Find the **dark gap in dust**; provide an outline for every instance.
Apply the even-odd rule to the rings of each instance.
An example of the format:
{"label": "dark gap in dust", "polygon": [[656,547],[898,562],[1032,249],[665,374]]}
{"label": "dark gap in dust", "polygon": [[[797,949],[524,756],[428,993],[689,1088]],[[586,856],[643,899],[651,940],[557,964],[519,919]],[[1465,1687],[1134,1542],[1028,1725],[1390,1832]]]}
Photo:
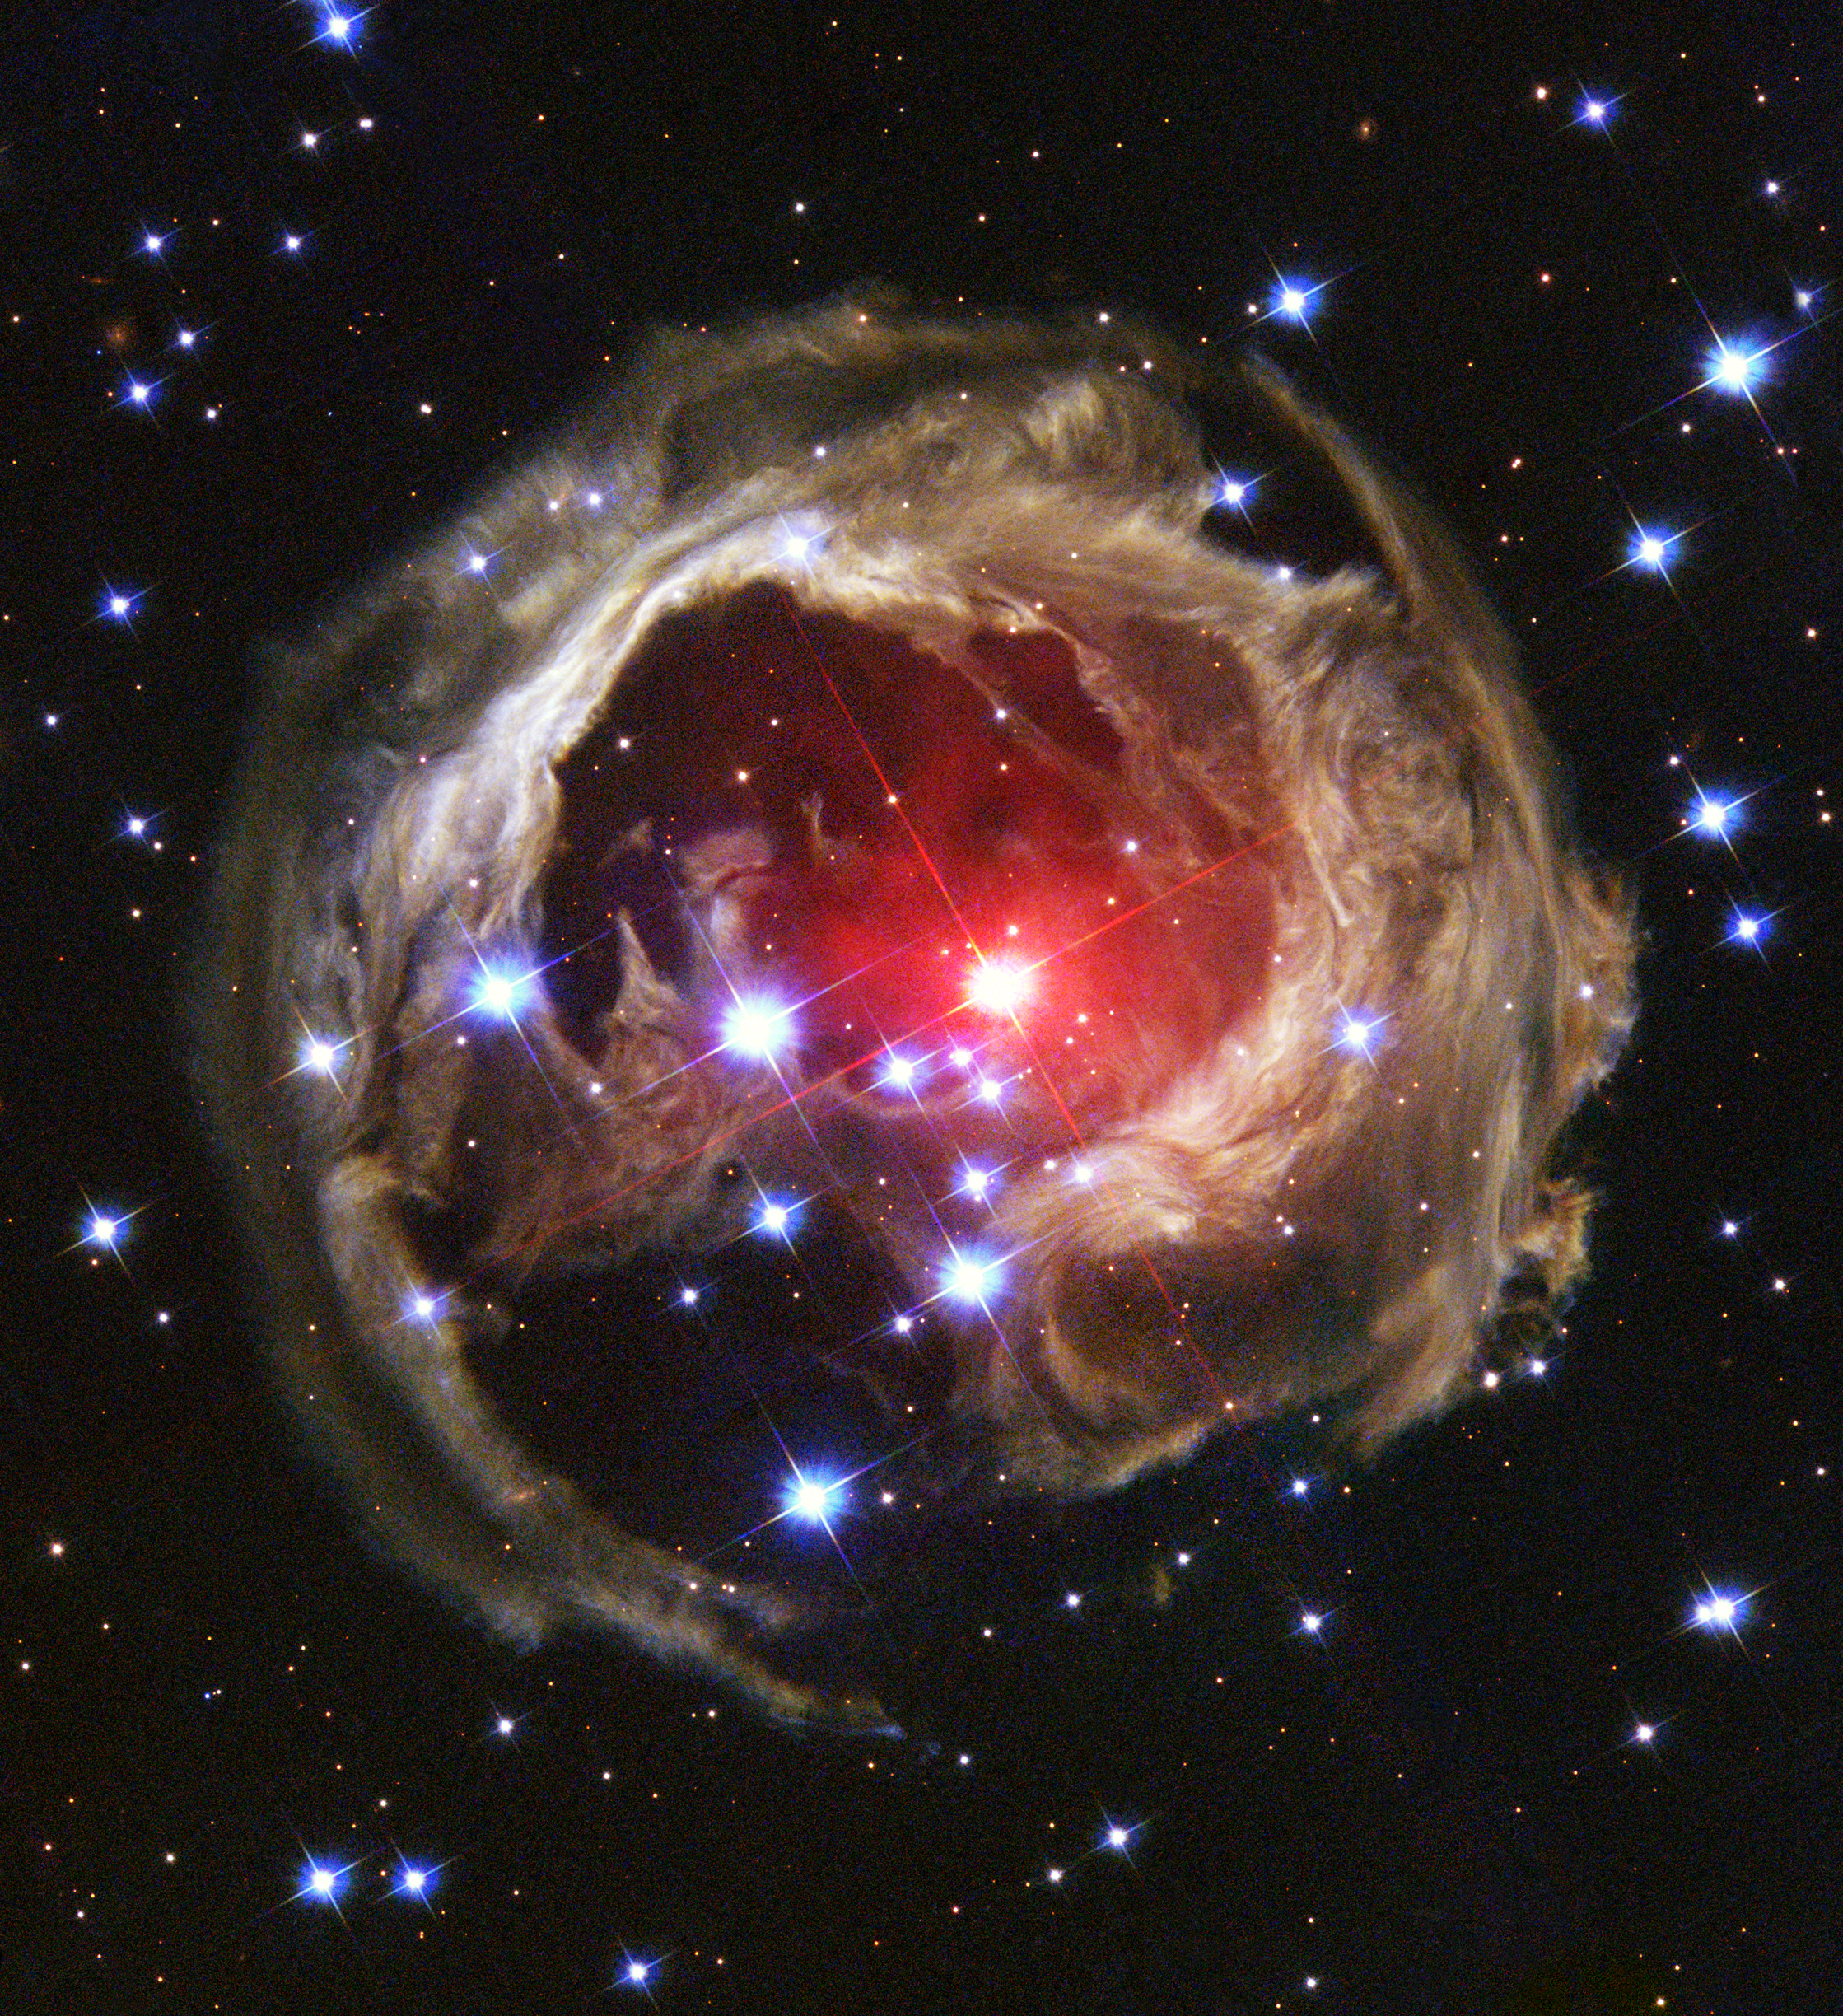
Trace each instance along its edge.
{"label": "dark gap in dust", "polygon": [[[473,1365],[516,1437],[618,1523],[656,1542],[704,1555],[773,1518],[795,1463],[818,1477],[866,1472],[845,1516],[856,1519],[888,1475],[912,1491],[930,1465],[925,1445],[886,1465],[884,1461],[945,1417],[949,1367],[946,1354],[894,1339],[886,1320],[866,1327],[866,1311],[887,1309],[875,1291],[882,1271],[853,1226],[818,1209],[819,1221],[798,1248],[744,1236],[710,1255],[650,1254],[597,1271],[581,1267],[530,1280],[503,1297],[509,1315],[501,1332],[473,1346]],[[752,1551],[758,1568],[782,1546],[808,1544],[791,1530],[758,1539]]]}
{"label": "dark gap in dust", "polygon": [[1246,488],[1239,502],[1220,501],[1204,511],[1200,529],[1211,544],[1252,561],[1324,579],[1346,566],[1366,567],[1387,579],[1388,566],[1345,485],[1335,480],[1314,456],[1302,454],[1297,432],[1279,425],[1263,399],[1245,393],[1192,397],[1191,406],[1211,468]]}

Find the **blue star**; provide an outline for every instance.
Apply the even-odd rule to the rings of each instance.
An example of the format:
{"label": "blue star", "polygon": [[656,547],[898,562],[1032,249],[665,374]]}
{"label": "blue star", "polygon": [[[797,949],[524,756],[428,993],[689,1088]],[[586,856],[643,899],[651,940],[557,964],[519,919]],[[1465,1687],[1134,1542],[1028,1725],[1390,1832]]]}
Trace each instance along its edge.
{"label": "blue star", "polygon": [[952,1253],[941,1272],[945,1291],[957,1300],[970,1304],[984,1304],[996,1290],[1001,1275],[997,1262],[975,1253]]}
{"label": "blue star", "polygon": [[1724,340],[1719,341],[1705,361],[1709,375],[1702,383],[1737,395],[1745,394],[1764,374],[1765,351],[1749,351]]}
{"label": "blue star", "polygon": [[1738,807],[1735,800],[1712,796],[1701,793],[1690,809],[1687,821],[1695,829],[1712,838],[1726,838],[1737,824]]}
{"label": "blue star", "polygon": [[1671,548],[1682,535],[1675,533],[1664,533],[1640,527],[1635,533],[1629,551],[1629,563],[1661,573],[1666,572]]}
{"label": "blue star", "polygon": [[1369,1057],[1372,1055],[1383,1018],[1345,1010],[1342,1015],[1335,1039],[1338,1048]]}
{"label": "blue star", "polygon": [[783,1489],[783,1504],[787,1514],[808,1524],[825,1525],[842,1502],[842,1484],[802,1472],[796,1466],[793,1475]]}
{"label": "blue star", "polygon": [[795,1204],[763,1197],[755,1218],[755,1229],[763,1235],[791,1240],[797,1219],[798,1207]]}
{"label": "blue star", "polygon": [[346,1887],[351,1865],[339,1866],[322,1863],[310,1857],[301,1871],[300,1887],[295,1894],[296,1900],[330,1905],[337,1911],[338,1897]]}
{"label": "blue star", "polygon": [[724,1014],[723,1029],[726,1047],[744,1056],[768,1061],[791,1046],[796,1034],[790,1008],[768,999],[740,996]]}
{"label": "blue star", "polygon": [[1738,1635],[1739,1623],[1746,1614],[1747,1598],[1710,1589],[1707,1595],[1695,1603],[1691,1620],[1696,1627],[1707,1631],[1729,1631]]}
{"label": "blue star", "polygon": [[529,998],[536,975],[530,972],[520,973],[484,964],[473,989],[472,1005],[476,1010],[495,1019],[506,1021],[515,1021],[519,1010]]}

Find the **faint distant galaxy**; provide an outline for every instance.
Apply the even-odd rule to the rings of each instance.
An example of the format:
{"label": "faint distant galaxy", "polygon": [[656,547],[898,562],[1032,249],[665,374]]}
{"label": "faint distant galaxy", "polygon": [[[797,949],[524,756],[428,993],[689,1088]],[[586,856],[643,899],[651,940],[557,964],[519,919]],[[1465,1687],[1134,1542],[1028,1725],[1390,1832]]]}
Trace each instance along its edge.
{"label": "faint distant galaxy", "polygon": [[[464,1606],[522,1640],[587,1626],[728,1678],[764,1709],[797,1717],[876,1718],[875,1703],[810,1691],[774,1665],[773,1632],[803,1612],[798,1589],[732,1579],[608,1517],[509,1427],[477,1370],[525,1296],[669,1262],[688,1305],[721,1254],[766,1240],[826,1271],[824,1357],[904,1410],[891,1440],[940,1443],[988,1488],[1089,1495],[1187,1456],[1213,1429],[1312,1405],[1362,1449],[1450,1404],[1504,1353],[1530,1350],[1583,1267],[1588,1200],[1557,1147],[1571,1113],[1613,1063],[1631,1020],[1632,924],[1620,887],[1582,857],[1505,638],[1442,534],[1343,434],[1262,366],[1206,370],[1193,351],[1130,323],[933,317],[870,295],[715,336],[662,335],[576,423],[457,520],[281,651],[224,850],[197,1017],[204,1077],[269,1281],[276,1362],[295,1410],[384,1542]],[[1286,565],[1254,537],[1249,503],[1264,481],[1314,491],[1320,536]],[[795,1468],[788,1509],[824,1520],[829,1482]]]}

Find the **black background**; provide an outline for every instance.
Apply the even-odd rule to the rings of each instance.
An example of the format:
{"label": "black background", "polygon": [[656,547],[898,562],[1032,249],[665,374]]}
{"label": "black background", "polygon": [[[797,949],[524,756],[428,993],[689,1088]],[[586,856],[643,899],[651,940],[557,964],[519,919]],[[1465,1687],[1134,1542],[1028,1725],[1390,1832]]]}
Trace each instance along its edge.
{"label": "black background", "polygon": [[[0,146],[0,618],[10,1013],[0,1090],[7,1160],[0,1777],[0,1983],[10,2009],[586,2010],[646,1995],[662,2009],[1826,2010],[1839,2007],[1840,1729],[1835,946],[1843,388],[1830,315],[1843,301],[1843,51],[1826,10],[1551,8],[1538,21],[1442,7],[960,8],[377,7],[348,51],[318,40],[313,8],[171,3],[49,11],[6,47]],[[270,1411],[242,1272],[180,1065],[178,987],[250,688],[250,654],[503,466],[645,328],[802,302],[869,277],[951,302],[1137,310],[1227,351],[1250,334],[1420,483],[1481,562],[1576,783],[1585,833],[1636,880],[1646,931],[1639,1036],[1596,1119],[1597,1270],[1553,1364],[1298,1501],[1284,1433],[1223,1444],[1189,1472],[1059,1522],[999,1521],[870,1654],[893,1663],[910,1737],[881,1747],[786,1738],[698,1686],[580,1643],[521,1658],[460,1623],[357,1542]],[[1715,334],[1768,354],[1751,400],[1705,386]],[[1743,800],[1732,848],[1683,830],[1698,788]],[[1682,532],[1667,579],[1626,565],[1635,521]],[[1320,287],[1306,328],[1269,313],[1276,273]],[[1746,1596],[1733,1632],[1689,1625],[1712,1590]],[[300,1895],[309,1857],[344,1871],[334,1907]],[[118,1253],[82,1244],[91,1209],[128,1214]],[[403,1857],[438,1869],[424,1904],[390,1892]],[[1757,950],[1728,940],[1737,905],[1771,918]]]}

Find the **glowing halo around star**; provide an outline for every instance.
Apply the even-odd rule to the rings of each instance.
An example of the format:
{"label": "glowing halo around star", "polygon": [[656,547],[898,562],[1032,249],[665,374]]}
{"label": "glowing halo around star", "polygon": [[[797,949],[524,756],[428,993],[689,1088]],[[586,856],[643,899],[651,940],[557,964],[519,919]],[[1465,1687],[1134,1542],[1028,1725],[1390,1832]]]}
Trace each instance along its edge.
{"label": "glowing halo around star", "polygon": [[786,1201],[763,1197],[754,1219],[754,1228],[763,1235],[791,1241],[797,1221],[798,1206]]}
{"label": "glowing halo around star", "polygon": [[810,569],[826,542],[827,527],[823,521],[805,515],[797,520],[782,518],[778,549],[782,561],[791,565]]}
{"label": "glowing halo around star", "polygon": [[[1584,91],[1579,100],[1572,125],[1593,128],[1604,134],[1622,102],[1625,94],[1594,92]],[[1545,95],[1539,90],[1538,97]]]}
{"label": "glowing halo around star", "polygon": [[891,1052],[885,1061],[881,1081],[887,1087],[896,1091],[910,1091],[913,1087],[921,1066],[917,1060],[903,1053]]}
{"label": "glowing halo around star", "polygon": [[1379,1037],[1383,1017],[1347,1010],[1341,1015],[1335,1038],[1337,1048],[1367,1058],[1372,1056]]}
{"label": "glowing halo around star", "polygon": [[347,1887],[350,1869],[310,1858],[301,1869],[296,1901],[329,1906],[338,1911],[339,1897]]}
{"label": "glowing halo around star", "polygon": [[1002,1275],[998,1262],[976,1252],[953,1252],[940,1270],[944,1290],[954,1299],[968,1304],[985,1304],[996,1290]]}
{"label": "glowing halo around star", "polygon": [[1745,395],[1764,376],[1765,352],[1750,349],[1725,340],[1719,340],[1705,360],[1707,375],[1702,384],[1737,396]]}
{"label": "glowing halo around star", "polygon": [[1691,1618],[1695,1627],[1707,1631],[1728,1631],[1738,1634],[1738,1627],[1747,1612],[1746,1597],[1711,1589],[1706,1596],[1696,1603]]}
{"label": "glowing halo around star", "polygon": [[796,1034],[791,1009],[769,1000],[740,996],[727,1009],[722,1022],[725,1047],[743,1056],[768,1061],[784,1052],[793,1043]]}
{"label": "glowing halo around star", "polygon": [[346,54],[355,54],[371,10],[353,4],[342,4],[340,0],[307,0],[307,9],[317,20],[312,40]]}
{"label": "glowing halo around star", "polygon": [[483,964],[472,990],[471,1006],[478,1011],[500,1021],[516,1021],[520,1010],[531,998],[535,976],[530,973],[520,973]]}
{"label": "glowing halo around star", "polygon": [[1730,835],[1737,823],[1738,807],[1734,800],[1701,793],[1691,806],[1686,822],[1697,832],[1711,838],[1725,838]]}
{"label": "glowing halo around star", "polygon": [[789,1516],[808,1524],[826,1525],[840,1508],[842,1501],[842,1485],[838,1482],[800,1471],[797,1467],[782,1490],[783,1509]]}
{"label": "glowing halo around star", "polygon": [[994,1015],[1014,1015],[1027,998],[1030,989],[1029,973],[1021,967],[1004,960],[982,960],[968,977],[968,999],[969,1005]]}
{"label": "glowing halo around star", "polygon": [[1640,527],[1635,533],[1630,548],[1630,563],[1659,573],[1667,572],[1672,549],[1680,535]]}
{"label": "glowing halo around star", "polygon": [[300,1053],[300,1068],[318,1076],[332,1077],[337,1071],[340,1050],[344,1046],[323,1037],[309,1036],[303,1042]]}

